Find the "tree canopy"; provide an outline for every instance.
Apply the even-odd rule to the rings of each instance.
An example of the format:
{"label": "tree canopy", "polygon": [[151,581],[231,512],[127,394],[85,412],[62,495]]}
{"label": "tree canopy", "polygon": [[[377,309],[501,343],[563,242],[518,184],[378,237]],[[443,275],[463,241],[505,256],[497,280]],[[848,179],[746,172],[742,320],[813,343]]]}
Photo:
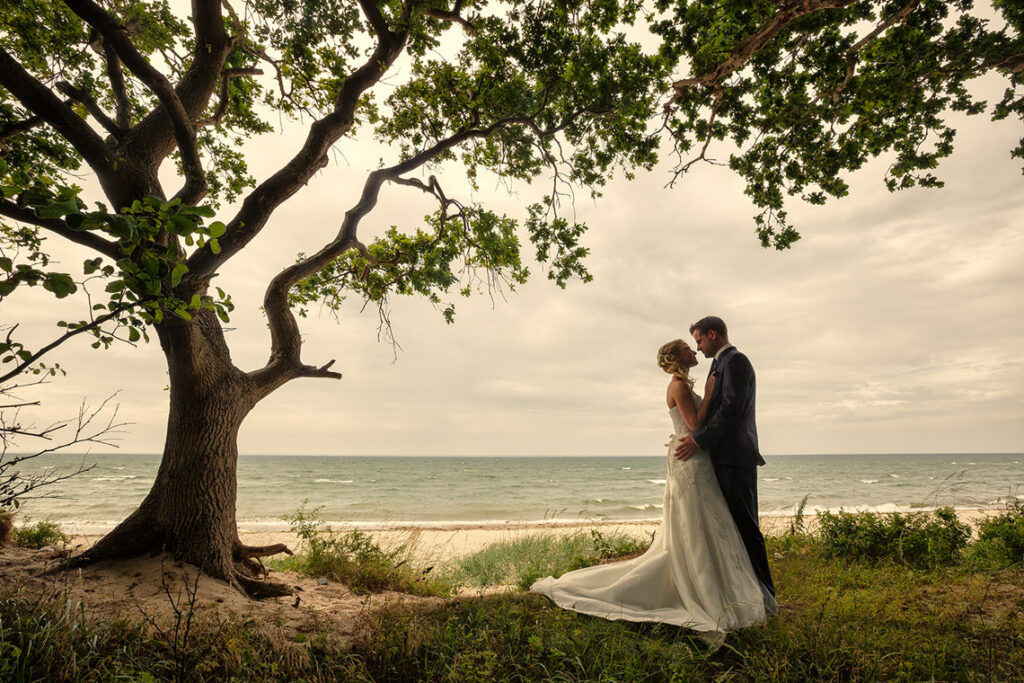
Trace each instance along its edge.
{"label": "tree canopy", "polygon": [[[60,322],[69,334],[89,330],[96,346],[141,338],[168,313],[184,318],[205,307],[227,321],[232,305],[228,292],[207,286],[213,273],[266,227],[275,209],[325,166],[331,144],[367,136],[391,145],[396,154],[368,176],[361,202],[347,210],[335,238],[275,279],[266,303],[273,322],[285,307],[325,300],[334,307],[350,294],[380,303],[391,293],[421,293],[437,304],[451,292],[468,293],[467,278],[480,271],[514,284],[526,280],[519,239],[528,235],[556,283],[587,275],[580,238],[585,228],[559,212],[560,192],[576,185],[598,190],[615,168],[651,168],[666,137],[678,156],[677,178],[724,147],[760,213],[754,219],[763,245],[787,248],[800,236],[786,219],[787,196],[817,204],[848,193],[844,175],[883,153],[892,153],[885,181],[890,190],[943,184],[934,169],[953,149],[955,132],[943,117],[947,111],[986,112],[968,89],[968,81],[995,68],[1009,77],[1005,95],[990,111],[995,119],[1023,115],[1024,13],[1020,3],[997,0],[990,8],[967,1],[791,0],[787,2],[659,1],[653,4],[581,2],[317,2],[194,3],[190,15],[174,2],[74,0],[10,4],[2,12],[0,135],[3,298],[20,285],[41,285],[59,298],[100,279],[108,297],[80,320]],[[442,170],[476,179],[482,171],[522,182],[548,176],[553,188],[546,200],[511,218],[445,192]],[[358,227],[387,181],[436,196],[439,208],[419,226],[398,226],[369,245],[359,241]],[[240,147],[245,140],[269,132],[282,114],[309,122],[307,140],[277,173],[257,184]],[[94,250],[79,274],[50,269],[43,237],[53,233]],[[0,349],[23,370],[37,354],[11,338]],[[106,197],[84,197],[76,177],[94,173]],[[181,187],[164,188],[157,175],[165,162],[175,163]],[[1024,158],[1024,142],[1011,153]]]}

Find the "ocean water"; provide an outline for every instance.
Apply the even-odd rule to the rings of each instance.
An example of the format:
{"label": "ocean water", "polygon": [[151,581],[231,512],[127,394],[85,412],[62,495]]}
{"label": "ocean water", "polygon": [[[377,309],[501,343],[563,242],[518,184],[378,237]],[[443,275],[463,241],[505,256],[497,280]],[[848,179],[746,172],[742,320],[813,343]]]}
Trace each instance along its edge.
{"label": "ocean water", "polygon": [[[241,456],[238,468],[238,518],[240,527],[252,529],[287,529],[284,518],[308,501],[307,508],[320,507],[323,520],[366,527],[413,525],[436,526],[466,523],[545,523],[588,520],[659,520],[666,473],[666,457],[453,457],[359,456]],[[843,509],[851,510],[903,511],[949,505],[960,508],[998,508],[1014,495],[1024,497],[1024,454],[961,454],[833,455],[767,456],[768,465],[759,469],[759,505],[762,516],[791,515],[806,495],[808,512]],[[45,490],[46,497],[25,501],[22,512],[31,519],[50,518],[86,530],[106,528],[127,516],[147,494],[159,465],[158,455],[122,454],[55,455],[38,458],[22,468],[23,473],[69,471],[84,462],[94,468]]]}

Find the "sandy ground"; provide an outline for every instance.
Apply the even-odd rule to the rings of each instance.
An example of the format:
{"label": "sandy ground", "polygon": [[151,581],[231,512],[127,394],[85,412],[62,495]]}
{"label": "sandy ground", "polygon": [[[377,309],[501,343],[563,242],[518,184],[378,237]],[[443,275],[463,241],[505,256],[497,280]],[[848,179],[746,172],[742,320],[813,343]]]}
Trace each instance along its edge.
{"label": "sandy ground", "polygon": [[[118,618],[152,620],[165,625],[173,622],[175,612],[194,604],[203,619],[214,622],[236,619],[252,619],[281,647],[290,647],[298,633],[318,633],[334,640],[342,648],[359,627],[360,616],[374,607],[398,601],[441,602],[439,598],[417,598],[395,593],[359,596],[340,583],[271,570],[268,579],[292,586],[295,595],[259,601],[250,600],[225,582],[199,575],[195,568],[158,555],[113,563],[103,563],[78,570],[46,573],[60,564],[63,556],[58,549],[31,550],[0,546],[0,586],[34,595],[49,595],[81,605],[87,615],[101,619]],[[622,531],[639,536],[652,534],[657,524],[629,522],[532,526],[525,525],[471,526],[437,529],[398,528],[368,532],[386,549],[405,544],[419,562],[429,565],[474,552],[490,544],[536,533],[568,534],[595,529],[603,533]],[[240,532],[244,544],[261,545],[282,542],[297,551],[297,539],[289,532]],[[793,520],[784,516],[762,519],[765,534],[781,534],[788,530]],[[992,511],[960,511],[961,519],[972,524]],[[72,546],[86,547],[100,537],[95,535],[73,535]],[[497,587],[467,590],[463,596],[510,589]]]}

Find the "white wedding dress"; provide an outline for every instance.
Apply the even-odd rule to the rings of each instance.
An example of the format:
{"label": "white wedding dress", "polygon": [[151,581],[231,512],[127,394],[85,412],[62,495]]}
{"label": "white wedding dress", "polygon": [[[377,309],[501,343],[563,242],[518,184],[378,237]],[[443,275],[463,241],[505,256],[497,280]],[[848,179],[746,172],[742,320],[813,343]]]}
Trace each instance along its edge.
{"label": "white wedding dress", "polygon": [[685,462],[673,458],[675,448],[688,431],[678,409],[672,409],[671,414],[675,430],[668,447],[663,521],[649,549],[638,558],[580,569],[556,578],[548,577],[535,582],[530,590],[549,596],[560,607],[610,620],[649,621],[668,623],[705,633],[733,631],[764,620],[777,611],[777,603],[757,579],[718,484],[708,454],[700,450]]}

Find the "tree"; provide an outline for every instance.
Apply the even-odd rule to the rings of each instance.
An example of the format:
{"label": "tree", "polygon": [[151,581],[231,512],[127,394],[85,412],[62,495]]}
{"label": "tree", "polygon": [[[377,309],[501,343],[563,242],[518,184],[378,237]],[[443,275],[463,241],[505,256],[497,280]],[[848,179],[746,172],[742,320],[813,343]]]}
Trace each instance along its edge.
{"label": "tree", "polygon": [[[419,293],[453,316],[446,293],[470,294],[476,277],[513,286],[527,278],[516,228],[523,223],[555,282],[587,276],[578,239],[584,228],[559,214],[560,197],[570,184],[599,188],[615,167],[651,166],[658,142],[647,130],[666,73],[664,60],[625,39],[615,27],[634,22],[638,4],[515,1],[491,13],[481,0],[296,1],[256,0],[240,8],[220,0],[194,0],[187,20],[162,0],[68,0],[62,3],[31,0],[2,8],[0,63],[1,216],[5,216],[0,298],[26,286],[42,286],[59,298],[84,293],[91,309],[83,320],[59,322],[64,334],[39,350],[10,338],[0,350],[17,374],[37,364],[42,354],[79,335],[91,333],[94,347],[158,337],[170,375],[170,411],[163,457],[153,488],[137,510],[74,563],[139,554],[163,548],[256,596],[287,590],[259,581],[257,558],[283,549],[242,546],[235,525],[237,431],[249,410],[278,387],[298,377],[340,378],[330,366],[304,363],[295,308],[320,299],[335,307],[352,294],[384,307],[390,293]],[[316,254],[305,255],[269,280],[263,305],[272,339],[267,365],[247,372],[233,365],[222,330],[233,306],[228,294],[213,284],[219,268],[270,226],[274,211],[328,165],[332,144],[355,135],[371,135],[395,146],[397,159],[368,174],[359,202],[346,210],[339,228]],[[547,174],[553,182],[552,194],[517,220],[449,195],[433,172],[444,165],[475,181],[483,171],[519,181]],[[280,113],[309,121],[304,144],[272,176],[256,184],[236,147],[242,138],[272,130],[268,121]],[[359,227],[388,181],[431,195],[439,207],[415,230],[392,229],[366,245],[359,239]],[[56,235],[92,250],[81,277],[52,269],[42,236]],[[74,177],[83,162],[95,176],[107,202],[87,203]],[[180,186],[167,191],[159,170],[170,158],[177,167]],[[383,96],[379,85],[400,67],[405,82],[389,81]],[[103,285],[106,300],[93,302],[89,286]]]}
{"label": "tree", "polygon": [[[953,132],[941,119],[947,109],[979,113],[985,108],[966,91],[967,80],[993,69],[1010,75],[1010,86],[994,116],[1020,115],[1023,11],[1018,3],[996,2],[1006,25],[993,28],[968,2],[859,0],[685,1],[514,0],[490,6],[479,0],[253,0],[241,8],[226,0],[193,0],[190,15],[165,0],[29,0],[0,9],[0,203],[2,241],[0,299],[26,286],[41,286],[60,297],[84,294],[90,311],[44,348],[29,349],[13,338],[0,348],[15,374],[35,366],[44,354],[79,335],[92,334],[95,347],[158,337],[170,374],[170,412],[162,463],[152,490],[137,511],[79,559],[78,563],[164,549],[258,596],[278,590],[258,581],[256,558],[280,548],[246,548],[239,543],[234,519],[236,434],[251,407],[284,383],[300,377],[339,378],[330,365],[303,362],[297,314],[317,300],[335,309],[349,296],[382,307],[393,294],[422,294],[452,320],[451,294],[470,294],[476,278],[515,286],[529,276],[521,257],[520,229],[556,284],[588,277],[579,240],[585,228],[564,215],[564,200],[577,185],[596,193],[616,168],[651,168],[666,133],[679,156],[677,176],[708,156],[713,141],[730,138],[739,148],[728,163],[747,180],[762,243],[784,248],[798,237],[783,212],[786,193],[817,203],[847,191],[840,174],[882,153],[896,153],[887,180],[891,187],[940,184],[929,171],[953,149]],[[264,303],[272,345],[266,366],[246,372],[233,364],[222,332],[233,306],[229,295],[215,284],[218,270],[272,225],[274,212],[328,165],[331,145],[362,135],[392,145],[396,157],[368,174],[361,195],[320,250],[269,278]],[[486,172],[513,181],[549,178],[552,192],[520,216],[507,217],[451,195],[442,172],[477,181]],[[237,147],[242,139],[267,132],[280,114],[306,123],[306,140],[277,172],[257,184]],[[421,226],[394,227],[368,244],[359,238],[361,222],[373,209],[385,182],[428,194],[438,205]],[[53,269],[41,239],[54,234],[92,251],[79,276]],[[86,202],[74,179],[83,162],[99,183],[106,203]],[[159,174],[170,159],[177,170],[173,194]],[[656,37],[630,42],[634,23],[648,26]],[[89,287],[104,286],[105,300],[93,302]]]}

